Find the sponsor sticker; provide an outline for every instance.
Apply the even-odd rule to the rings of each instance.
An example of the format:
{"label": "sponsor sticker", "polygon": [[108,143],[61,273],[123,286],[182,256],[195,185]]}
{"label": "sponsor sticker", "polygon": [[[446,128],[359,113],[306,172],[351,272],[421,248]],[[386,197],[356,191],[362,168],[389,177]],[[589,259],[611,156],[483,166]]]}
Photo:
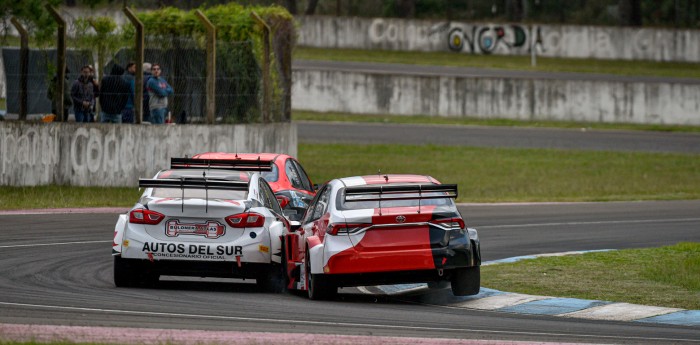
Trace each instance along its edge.
{"label": "sponsor sticker", "polygon": [[149,242],[145,242],[141,250],[147,253],[147,255],[159,258],[177,258],[190,259],[213,260],[225,260],[233,256],[243,256],[243,247],[232,245],[217,245],[217,246],[201,244],[190,244],[188,245],[181,243]]}
{"label": "sponsor sticker", "polygon": [[259,251],[265,253],[269,253],[269,247],[264,245],[259,245]]}
{"label": "sponsor sticker", "polygon": [[210,239],[217,239],[225,234],[226,227],[217,221],[210,220],[203,223],[180,223],[180,220],[176,219],[172,219],[167,222],[165,226],[165,234],[170,237],[177,237],[181,235],[192,235],[203,236]]}
{"label": "sponsor sticker", "polygon": [[124,247],[128,247],[129,245],[129,240],[127,239],[128,240],[124,240],[122,244]]}

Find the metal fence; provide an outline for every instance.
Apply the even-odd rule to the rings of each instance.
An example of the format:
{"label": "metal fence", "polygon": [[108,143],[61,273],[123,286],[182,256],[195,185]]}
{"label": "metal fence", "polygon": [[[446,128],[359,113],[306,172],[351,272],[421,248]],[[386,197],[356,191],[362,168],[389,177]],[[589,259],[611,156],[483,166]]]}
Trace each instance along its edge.
{"label": "metal fence", "polygon": [[[119,73],[132,61],[139,68],[134,75],[135,123],[148,120],[148,105],[138,107],[139,99],[147,98],[146,85],[150,71],[141,69],[147,64],[160,63],[163,78],[172,86],[173,93],[168,99],[168,108],[171,121],[178,123],[248,123],[289,121],[291,109],[291,52],[294,34],[288,30],[277,34],[257,16],[255,20],[262,21],[262,28],[255,39],[241,42],[218,40],[214,34],[194,34],[190,36],[156,35],[139,28],[139,21],[133,16],[134,21],[115,27],[103,18],[66,18],[66,13],[56,12],[59,27],[55,36],[55,47],[3,48],[2,54],[6,77],[8,114],[18,114],[20,119],[33,118],[37,115],[56,114],[58,120],[66,121],[73,118],[74,106],[60,107],[60,89],[71,89],[80,75],[81,66],[93,65],[96,88],[101,86],[103,78],[112,73]],[[100,106],[99,100],[92,110],[99,122]],[[100,92],[99,96],[104,102],[114,95]],[[60,19],[65,20],[66,36],[62,37]],[[65,83],[57,82],[65,72]],[[68,68],[61,73],[61,64]],[[134,13],[126,8],[127,16]],[[27,96],[23,106],[23,95]]]}

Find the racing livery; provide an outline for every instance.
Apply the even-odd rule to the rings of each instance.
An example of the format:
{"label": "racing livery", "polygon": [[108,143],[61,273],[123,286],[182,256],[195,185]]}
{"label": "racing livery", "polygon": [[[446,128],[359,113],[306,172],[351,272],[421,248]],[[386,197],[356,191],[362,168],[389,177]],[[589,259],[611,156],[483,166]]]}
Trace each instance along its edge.
{"label": "racing livery", "polygon": [[455,296],[471,295],[479,293],[481,260],[479,238],[475,229],[467,228],[453,201],[457,196],[457,185],[442,185],[432,177],[415,175],[378,175],[335,179],[320,188],[300,224],[294,221],[289,232],[285,234],[282,252],[287,288],[307,291],[310,299],[330,298],[337,293],[338,287],[388,284],[428,282],[431,287],[445,286],[449,283]]}
{"label": "racing livery", "polygon": [[255,279],[260,287],[270,291],[282,291],[282,268],[280,263],[281,237],[289,227],[289,223],[283,215],[282,210],[268,183],[254,170],[265,171],[271,169],[270,165],[256,161],[239,160],[235,161],[171,158],[171,169],[159,171],[153,179],[139,179],[139,186],[145,189],[140,199],[128,213],[120,215],[115,230],[113,248],[115,285],[121,287],[154,285],[162,275],[245,278]]}
{"label": "racing livery", "polygon": [[217,160],[218,159],[231,160],[258,160],[267,164],[271,164],[272,170],[261,173],[262,177],[267,181],[275,194],[289,219],[294,220],[299,220],[307,208],[309,203],[315,194],[314,186],[300,163],[294,158],[286,154],[268,153],[236,153],[214,152],[195,154],[192,158]]}

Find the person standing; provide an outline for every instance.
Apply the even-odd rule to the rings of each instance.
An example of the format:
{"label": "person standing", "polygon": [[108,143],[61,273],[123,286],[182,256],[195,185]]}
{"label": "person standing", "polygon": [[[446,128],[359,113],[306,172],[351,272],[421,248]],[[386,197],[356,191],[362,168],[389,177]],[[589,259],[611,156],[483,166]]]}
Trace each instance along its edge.
{"label": "person standing", "polygon": [[[71,89],[71,85],[69,77],[70,70],[66,66],[65,73],[64,83],[63,106],[63,114],[64,118],[67,118],[69,114],[69,109],[72,104]],[[47,94],[48,99],[51,100],[51,108],[52,114],[56,115],[57,111],[56,104],[57,106],[56,91],[56,81],[59,76],[55,75],[50,82]]]}
{"label": "person standing", "polygon": [[75,120],[77,122],[89,122],[92,109],[95,103],[93,84],[89,79],[90,75],[90,67],[86,65],[81,68],[81,74],[71,87],[71,97],[74,108]]}
{"label": "person standing", "polygon": [[152,75],[151,71],[152,65],[148,62],[143,62],[143,102],[142,106],[143,116],[143,122],[151,122],[150,116],[150,112],[149,103],[150,99],[148,89],[148,82]]}
{"label": "person standing", "polygon": [[134,123],[134,106],[135,84],[135,80],[136,64],[133,62],[129,62],[126,67],[126,71],[124,74],[123,78],[129,86],[129,90],[127,101],[124,109],[122,112],[122,123]]}
{"label": "person standing", "polygon": [[93,87],[94,98],[95,100],[91,109],[87,123],[88,122],[95,122],[95,118],[97,99],[99,98],[100,94],[100,87],[97,81],[95,70],[93,66],[92,65],[88,65],[88,66],[90,70],[90,74],[88,80],[92,83]]}
{"label": "person standing", "polygon": [[124,69],[116,63],[112,68],[109,76],[104,77],[101,82],[101,84],[99,101],[101,109],[101,122],[106,123],[122,123],[122,113],[126,105],[130,91],[128,83],[123,79]]}
{"label": "person standing", "polygon": [[163,124],[168,111],[168,96],[173,95],[173,89],[162,76],[161,66],[156,63],[151,66],[152,76],[148,82],[149,100],[149,104],[151,123],[156,124]]}

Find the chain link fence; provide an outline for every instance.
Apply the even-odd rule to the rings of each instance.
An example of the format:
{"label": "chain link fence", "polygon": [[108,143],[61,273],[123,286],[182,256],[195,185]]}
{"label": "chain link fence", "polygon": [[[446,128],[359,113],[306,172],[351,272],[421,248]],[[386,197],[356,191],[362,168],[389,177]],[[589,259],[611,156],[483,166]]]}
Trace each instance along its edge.
{"label": "chain link fence", "polygon": [[[215,48],[216,63],[215,76],[215,123],[248,123],[290,121],[291,51],[293,44],[293,25],[291,21],[283,26],[287,30],[278,34],[273,30],[271,36],[270,63],[265,67],[262,33],[241,41],[217,38]],[[178,123],[206,123],[207,91],[206,36],[201,30],[193,30],[191,35],[166,35],[146,29],[144,34],[144,63],[161,65],[162,77],[172,86],[173,92],[168,98],[168,108],[171,121]],[[100,81],[112,72],[124,71],[129,63],[137,61],[134,27],[129,22],[119,25],[110,17],[70,18],[66,12],[61,12],[67,23],[66,54],[66,65],[67,69],[65,86],[69,93],[80,76],[82,66],[91,65],[94,71],[95,91],[101,86]],[[56,74],[56,49],[50,45],[41,47],[34,45],[29,54],[29,71],[27,75],[27,112],[30,118],[57,112],[52,107],[51,97],[58,97],[52,90]],[[2,53],[6,82],[7,114],[18,114],[20,110],[20,49],[13,47],[4,47]],[[268,67],[270,77],[268,97],[264,96],[263,70]],[[170,25],[165,17],[163,22],[150,22],[148,27]],[[99,121],[100,101],[91,110]],[[144,91],[150,76],[150,70],[144,69]],[[98,97],[106,98],[114,95],[99,92]],[[74,114],[74,106],[65,107],[69,114]],[[144,92],[144,102],[147,109],[148,92]],[[269,109],[269,115],[265,117],[262,109]],[[147,111],[143,120],[149,120]],[[53,43],[59,38],[54,34]]]}

